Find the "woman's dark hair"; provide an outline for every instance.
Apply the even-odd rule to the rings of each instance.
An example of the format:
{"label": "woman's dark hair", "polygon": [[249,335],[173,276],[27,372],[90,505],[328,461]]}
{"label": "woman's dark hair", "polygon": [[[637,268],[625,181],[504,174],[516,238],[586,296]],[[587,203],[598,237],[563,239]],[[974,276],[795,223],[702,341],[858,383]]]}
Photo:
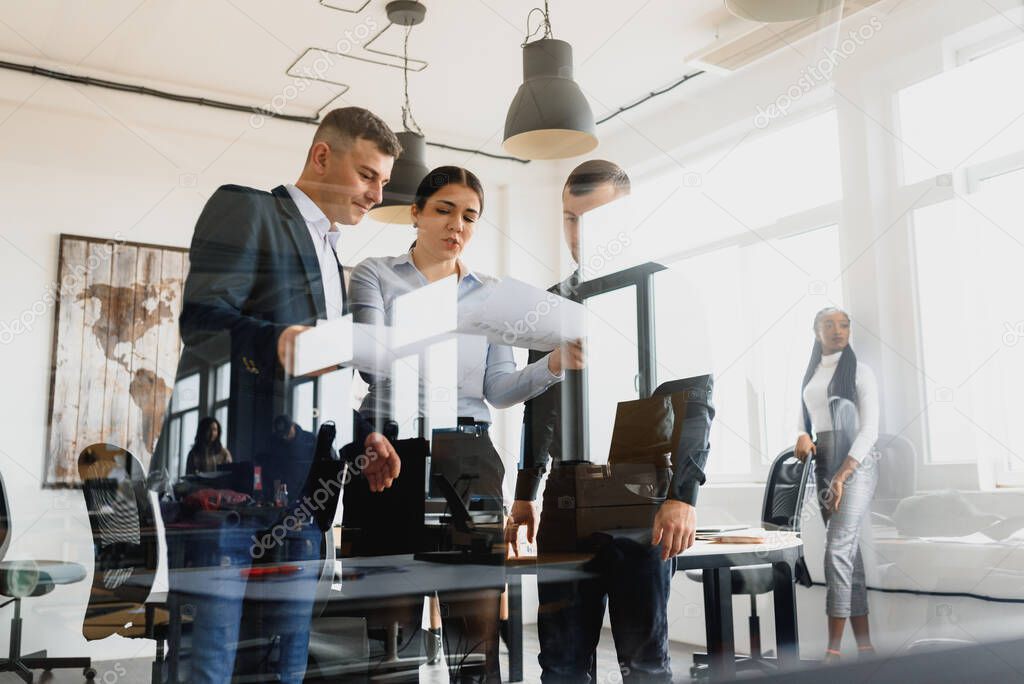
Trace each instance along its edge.
{"label": "woman's dark hair", "polygon": [[[221,437],[223,433],[222,427],[217,419],[211,416],[201,418],[198,424],[192,450],[200,454],[206,453],[215,454],[219,454],[223,449],[221,441]],[[207,437],[211,424],[216,424],[217,428],[217,438],[211,442],[207,442]]]}
{"label": "woman's dark hair", "polygon": [[484,203],[484,193],[482,185],[476,175],[464,168],[453,166],[441,166],[430,171],[421,181],[416,191],[414,204],[419,211],[423,210],[427,200],[443,187],[450,185],[462,185],[468,187],[477,194],[480,204],[480,211],[482,215]]}
{"label": "woman's dark hair", "polygon": [[[835,413],[838,406],[846,400],[853,405],[857,403],[856,380],[857,359],[851,345],[847,344],[842,353],[828,388],[829,409],[833,414],[833,423],[836,427]],[[816,335],[810,358],[801,387],[801,401],[805,430],[810,436],[812,427],[809,412],[803,398],[803,389],[807,386],[817,369],[822,357],[822,347],[817,335],[818,328],[824,317],[836,313],[841,313],[849,320],[848,313],[837,307],[828,307],[821,310],[815,315],[813,327]]]}

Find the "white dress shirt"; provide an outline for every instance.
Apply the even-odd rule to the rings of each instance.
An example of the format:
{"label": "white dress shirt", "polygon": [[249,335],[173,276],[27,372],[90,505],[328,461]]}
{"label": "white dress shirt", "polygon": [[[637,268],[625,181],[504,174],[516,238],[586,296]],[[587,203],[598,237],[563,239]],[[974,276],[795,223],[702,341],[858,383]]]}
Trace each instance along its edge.
{"label": "white dress shirt", "polygon": [[[851,447],[849,455],[859,462],[863,461],[874,445],[878,438],[880,412],[877,382],[871,368],[858,361],[856,373],[857,410],[859,421],[858,433]],[[808,411],[814,432],[818,433],[833,430],[832,418],[829,406],[828,390],[842,352],[837,352],[829,355],[823,355],[817,368],[803,391],[803,399]],[[802,409],[799,413],[799,434],[806,434]]]}
{"label": "white dress shirt", "polygon": [[294,185],[288,183],[285,187],[306,223],[311,238],[318,256],[324,290],[327,318],[332,319],[342,316],[344,311],[344,301],[339,263],[336,253],[336,244],[340,233],[320,208],[302,191]]}
{"label": "white dress shirt", "polygon": [[[458,394],[458,417],[470,417],[479,422],[491,422],[491,416],[485,401],[498,408],[505,408],[534,397],[563,378],[565,374],[553,375],[549,369],[547,356],[517,371],[511,346],[492,344],[482,337],[460,337],[457,368]],[[368,258],[356,266],[351,275],[349,292],[351,308],[355,322],[392,325],[392,304],[397,297],[427,285],[427,278],[418,270],[408,252],[396,257]],[[463,276],[458,284],[458,306],[470,306],[488,293],[497,281],[492,277],[467,271],[463,266]],[[391,393],[388,379],[378,379],[364,375],[370,387],[360,410],[375,411],[377,402],[381,402],[381,411],[390,416],[387,400]]]}

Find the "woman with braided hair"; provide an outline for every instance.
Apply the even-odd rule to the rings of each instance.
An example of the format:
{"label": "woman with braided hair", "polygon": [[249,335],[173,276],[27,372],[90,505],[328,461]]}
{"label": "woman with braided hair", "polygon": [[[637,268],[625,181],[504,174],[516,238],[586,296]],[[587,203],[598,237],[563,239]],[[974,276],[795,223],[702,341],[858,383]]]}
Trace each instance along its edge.
{"label": "woman with braided hair", "polygon": [[871,655],[874,651],[870,638],[865,574],[859,543],[860,530],[869,512],[878,477],[875,444],[878,436],[879,408],[877,383],[871,368],[858,362],[850,343],[850,317],[844,310],[830,307],[817,312],[814,321],[815,342],[802,385],[801,418],[795,453],[803,461],[813,454],[815,479],[820,507],[827,529],[824,567],[827,591],[828,641],[825,662],[837,662],[846,619],[850,621],[861,655]]}

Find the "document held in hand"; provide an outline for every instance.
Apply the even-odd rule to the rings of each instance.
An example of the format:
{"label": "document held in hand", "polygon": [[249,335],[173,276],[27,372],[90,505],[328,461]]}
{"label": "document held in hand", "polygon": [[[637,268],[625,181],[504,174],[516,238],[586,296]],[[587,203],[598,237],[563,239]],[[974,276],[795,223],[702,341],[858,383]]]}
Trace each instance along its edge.
{"label": "document held in hand", "polygon": [[458,332],[485,336],[492,343],[545,351],[549,351],[563,343],[583,338],[585,334],[586,309],[581,304],[513,278],[506,277],[493,287],[486,297],[472,306],[459,311]]}
{"label": "document held in hand", "polygon": [[295,336],[294,350],[293,373],[297,378],[313,372],[349,363],[353,356],[352,318],[350,314],[331,320],[318,320],[316,326]]}

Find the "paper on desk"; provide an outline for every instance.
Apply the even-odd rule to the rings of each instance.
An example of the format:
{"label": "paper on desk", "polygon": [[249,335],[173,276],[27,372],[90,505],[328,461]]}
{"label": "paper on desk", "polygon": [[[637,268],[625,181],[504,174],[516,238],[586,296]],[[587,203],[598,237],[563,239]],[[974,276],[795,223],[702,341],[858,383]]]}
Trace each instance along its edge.
{"label": "paper on desk", "polygon": [[353,349],[352,316],[347,315],[331,320],[318,320],[316,326],[297,335],[294,342],[294,353],[293,372],[295,376],[303,376],[313,372],[348,363],[352,360]]}
{"label": "paper on desk", "polygon": [[504,278],[492,288],[487,297],[474,304],[459,311],[458,332],[484,336],[492,343],[548,351],[563,343],[584,338],[586,314],[582,305],[550,292],[532,286],[515,278]]}
{"label": "paper on desk", "polygon": [[725,544],[760,544],[765,542],[768,537],[768,532],[762,528],[755,528],[743,527],[737,530],[707,533],[697,533],[696,538],[701,540]]}

